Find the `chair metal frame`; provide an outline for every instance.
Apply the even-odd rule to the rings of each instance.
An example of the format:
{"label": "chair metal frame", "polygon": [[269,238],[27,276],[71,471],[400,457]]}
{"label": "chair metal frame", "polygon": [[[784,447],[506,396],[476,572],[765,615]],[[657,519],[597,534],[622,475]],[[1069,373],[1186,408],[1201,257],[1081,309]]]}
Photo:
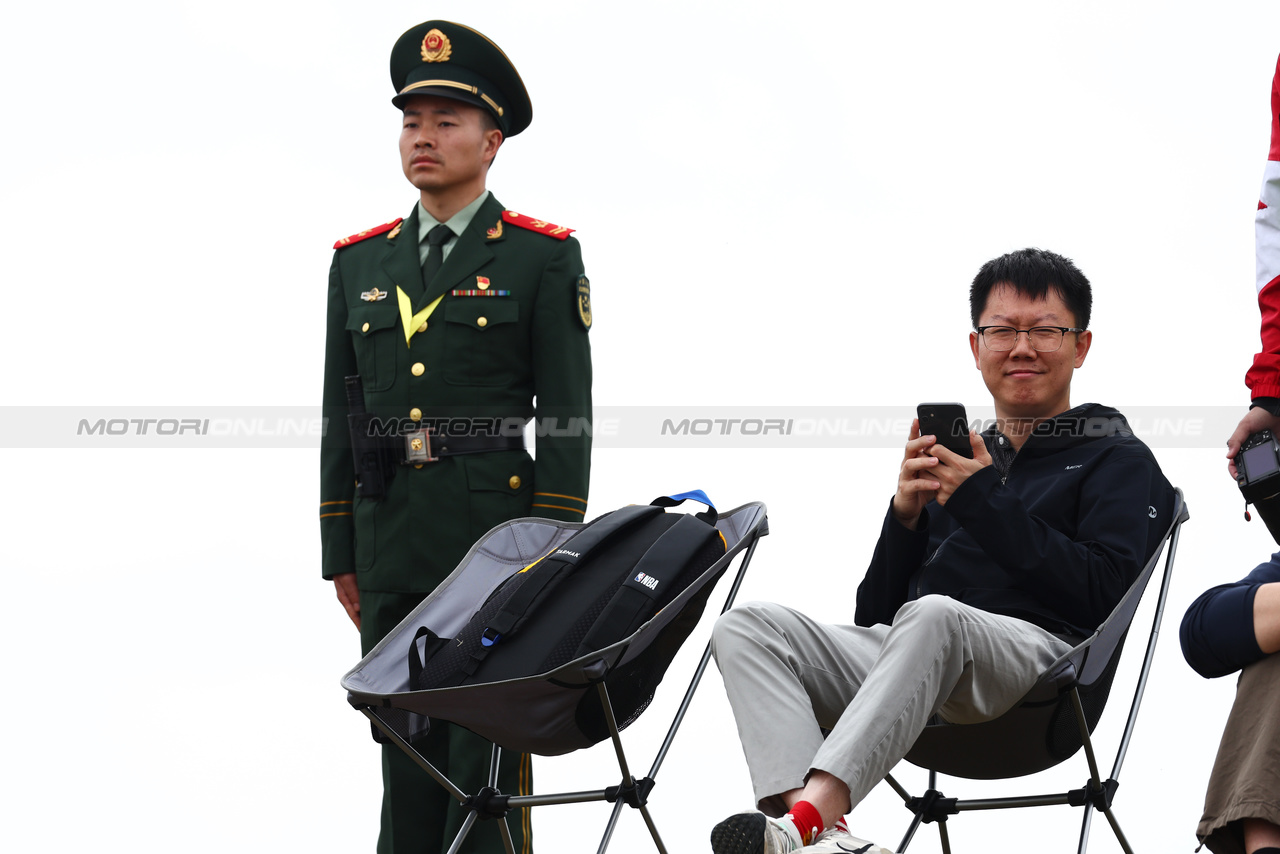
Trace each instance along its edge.
{"label": "chair metal frame", "polygon": [[[1166,543],[1168,547],[1152,625],[1132,702],[1110,775],[1104,782],[1101,777],[1080,692],[1079,670],[1090,648],[1106,632],[1121,632],[1121,637],[1111,654],[1117,660],[1122,652],[1123,638],[1136,612],[1137,602],[1132,603],[1133,611],[1121,625],[1110,618],[1091,636],[1057,661],[1042,677],[1038,686],[1057,682],[1061,687],[1065,664],[1071,666],[1060,702],[1071,702],[1089,769],[1089,778],[1083,787],[1059,794],[973,799],[946,798],[938,788],[936,770],[928,769],[928,789],[922,796],[914,797],[890,774],[884,777],[914,816],[897,850],[904,853],[921,823],[937,822],[943,854],[951,853],[947,822],[948,817],[967,811],[1067,805],[1084,808],[1077,853],[1085,854],[1090,833],[1092,813],[1095,809],[1105,815],[1124,853],[1133,854],[1133,850],[1112,808],[1120,773],[1134,730],[1153,660],[1168,594],[1181,526],[1189,517],[1181,490],[1176,490],[1177,498],[1173,520],[1152,557],[1113,614],[1122,610],[1132,597],[1141,599]],[[966,725],[942,725],[949,732],[963,739]]]}

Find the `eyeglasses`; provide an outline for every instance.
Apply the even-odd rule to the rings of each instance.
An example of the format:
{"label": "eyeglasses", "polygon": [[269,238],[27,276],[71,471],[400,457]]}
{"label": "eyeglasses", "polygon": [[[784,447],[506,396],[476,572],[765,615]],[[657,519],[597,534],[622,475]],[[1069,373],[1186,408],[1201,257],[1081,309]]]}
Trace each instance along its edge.
{"label": "eyeglasses", "polygon": [[1066,333],[1070,332],[1077,333],[1086,331],[1082,328],[1051,326],[1040,326],[1029,329],[1018,329],[1007,326],[986,326],[975,329],[988,349],[994,351],[1011,351],[1016,345],[1017,338],[1020,333],[1025,333],[1032,347],[1038,352],[1051,352],[1059,350]]}

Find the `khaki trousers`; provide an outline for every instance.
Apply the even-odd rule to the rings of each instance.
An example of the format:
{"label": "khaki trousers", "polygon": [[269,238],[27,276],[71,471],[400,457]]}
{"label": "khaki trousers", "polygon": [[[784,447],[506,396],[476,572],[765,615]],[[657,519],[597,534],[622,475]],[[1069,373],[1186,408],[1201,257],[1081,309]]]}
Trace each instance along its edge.
{"label": "khaki trousers", "polygon": [[1196,834],[1214,854],[1245,854],[1242,819],[1258,818],[1280,825],[1280,654],[1273,654],[1243,669],[1238,680],[1236,698],[1228,718],[1211,774],[1206,795],[1204,813]]}

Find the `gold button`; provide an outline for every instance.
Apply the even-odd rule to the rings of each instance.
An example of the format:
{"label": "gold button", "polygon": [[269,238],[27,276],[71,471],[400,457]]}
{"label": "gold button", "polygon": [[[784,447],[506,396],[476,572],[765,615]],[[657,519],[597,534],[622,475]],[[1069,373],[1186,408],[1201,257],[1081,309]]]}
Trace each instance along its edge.
{"label": "gold button", "polygon": [[422,376],[425,371],[425,366],[420,362],[412,365],[411,369],[411,373],[415,376]]}
{"label": "gold button", "polygon": [[490,285],[488,281],[483,280],[478,282],[478,287],[480,290],[484,290],[488,289]]}
{"label": "gold button", "polygon": [[486,317],[481,316],[476,320],[477,326],[482,327],[482,328],[486,326],[488,321]]}
{"label": "gold button", "polygon": [[422,333],[426,331],[428,327],[428,323],[424,321],[418,328],[417,331],[418,333]]}
{"label": "gold button", "polygon": [[370,328],[370,323],[366,322],[362,325],[361,330],[363,332],[368,332]]}
{"label": "gold button", "polygon": [[415,464],[414,467],[415,469],[419,469],[423,468],[423,464],[419,463],[420,464]]}
{"label": "gold button", "polygon": [[514,490],[520,487],[522,482],[520,476],[512,476],[509,480],[509,486]]}
{"label": "gold button", "polygon": [[414,421],[420,421],[422,417],[422,413],[420,409],[415,407],[416,408],[411,409],[409,415],[410,419]]}

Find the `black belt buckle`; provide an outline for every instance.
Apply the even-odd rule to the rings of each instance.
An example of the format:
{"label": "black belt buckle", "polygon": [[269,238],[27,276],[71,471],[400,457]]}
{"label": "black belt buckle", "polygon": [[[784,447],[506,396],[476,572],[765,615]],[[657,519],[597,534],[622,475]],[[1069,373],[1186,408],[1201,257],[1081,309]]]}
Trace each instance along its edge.
{"label": "black belt buckle", "polygon": [[438,457],[432,455],[429,429],[423,428],[404,434],[405,460],[406,464],[417,465],[437,461]]}

